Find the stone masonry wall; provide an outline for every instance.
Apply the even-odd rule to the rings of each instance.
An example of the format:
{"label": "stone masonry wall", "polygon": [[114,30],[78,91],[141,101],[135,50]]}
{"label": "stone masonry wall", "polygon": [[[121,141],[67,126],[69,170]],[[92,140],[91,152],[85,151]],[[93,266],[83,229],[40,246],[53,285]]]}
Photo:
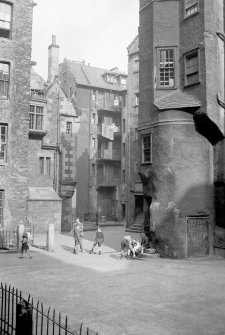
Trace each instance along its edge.
{"label": "stone masonry wall", "polygon": [[33,0],[9,0],[8,3],[12,4],[13,15],[12,16],[12,33],[10,39],[0,38],[0,61],[8,62],[10,65],[10,77],[9,94],[8,99],[0,101],[0,122],[6,124],[8,127],[7,152],[7,159],[6,163],[0,165],[0,189],[4,191],[4,216],[3,225],[6,227],[14,226],[21,221],[25,223],[26,214],[27,178],[28,136],[28,130],[30,90],[30,75],[31,53],[32,31],[32,24]]}

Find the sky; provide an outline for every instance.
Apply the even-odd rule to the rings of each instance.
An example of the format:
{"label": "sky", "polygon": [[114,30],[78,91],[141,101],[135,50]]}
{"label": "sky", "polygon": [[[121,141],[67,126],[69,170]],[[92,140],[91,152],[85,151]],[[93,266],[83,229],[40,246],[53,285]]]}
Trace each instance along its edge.
{"label": "sky", "polygon": [[48,47],[51,43],[52,35],[56,35],[56,42],[60,47],[59,53],[60,63],[65,58],[77,61],[84,61],[92,66],[109,69],[117,66],[121,71],[127,72],[127,48],[138,33],[139,17],[139,0],[41,0],[36,0],[37,6],[34,7],[33,16],[33,29],[32,58],[37,64],[34,69],[38,73],[46,80],[47,78]]}

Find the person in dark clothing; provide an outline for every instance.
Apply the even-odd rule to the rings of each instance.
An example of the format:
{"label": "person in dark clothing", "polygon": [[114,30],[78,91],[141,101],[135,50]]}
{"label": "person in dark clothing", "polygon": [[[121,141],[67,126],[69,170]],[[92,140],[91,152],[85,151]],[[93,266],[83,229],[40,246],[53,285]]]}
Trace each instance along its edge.
{"label": "person in dark clothing", "polygon": [[32,257],[29,251],[28,238],[28,237],[27,233],[23,233],[21,243],[22,244],[21,247],[21,256],[19,257],[23,258],[24,251],[25,252],[28,254],[29,258],[33,258]]}
{"label": "person in dark clothing", "polygon": [[94,250],[95,246],[98,245],[99,256],[100,254],[101,256],[101,247],[104,241],[104,233],[102,232],[100,227],[98,227],[96,234],[94,243],[92,248],[89,253],[91,254]]}

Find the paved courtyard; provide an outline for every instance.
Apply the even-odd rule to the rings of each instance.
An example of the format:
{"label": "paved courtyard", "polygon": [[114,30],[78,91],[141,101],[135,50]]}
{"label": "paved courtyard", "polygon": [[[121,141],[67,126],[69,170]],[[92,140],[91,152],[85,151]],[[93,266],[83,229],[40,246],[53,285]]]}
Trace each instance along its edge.
{"label": "paved courtyard", "polygon": [[[108,227],[104,229],[106,242],[101,256],[95,254],[81,253],[77,256],[72,254],[73,246],[73,237],[63,235],[56,237],[55,251],[51,253],[37,248],[32,248],[33,259],[20,259],[16,253],[8,252],[0,252],[0,281],[11,285],[22,290],[24,296],[31,294],[35,300],[41,300],[47,308],[49,306],[68,315],[69,323],[74,330],[80,322],[103,335],[204,335],[225,335],[225,260],[217,258],[203,258],[184,260],[152,259],[127,260],[118,258],[121,239],[124,233],[123,227]],[[85,232],[84,248],[90,250],[95,232]]]}

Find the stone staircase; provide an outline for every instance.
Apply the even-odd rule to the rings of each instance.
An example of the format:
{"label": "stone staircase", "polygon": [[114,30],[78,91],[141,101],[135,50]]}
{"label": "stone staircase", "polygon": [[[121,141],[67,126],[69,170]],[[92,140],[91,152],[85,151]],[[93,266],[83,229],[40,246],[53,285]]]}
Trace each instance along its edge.
{"label": "stone staircase", "polygon": [[144,219],[143,217],[143,213],[141,213],[137,215],[134,224],[129,227],[127,227],[125,231],[128,232],[136,233],[140,233],[143,232],[143,223]]}
{"label": "stone staircase", "polygon": [[146,248],[148,249],[144,249],[144,254],[143,252],[142,257],[150,259],[155,259],[160,258],[160,256],[156,251],[156,249],[152,248]]}
{"label": "stone staircase", "polygon": [[[97,224],[101,227],[114,226],[112,227],[117,226],[124,226],[124,222],[114,221],[101,221]],[[97,229],[96,222],[90,222],[84,221],[86,222],[83,222],[84,231],[90,231],[95,230]]]}

